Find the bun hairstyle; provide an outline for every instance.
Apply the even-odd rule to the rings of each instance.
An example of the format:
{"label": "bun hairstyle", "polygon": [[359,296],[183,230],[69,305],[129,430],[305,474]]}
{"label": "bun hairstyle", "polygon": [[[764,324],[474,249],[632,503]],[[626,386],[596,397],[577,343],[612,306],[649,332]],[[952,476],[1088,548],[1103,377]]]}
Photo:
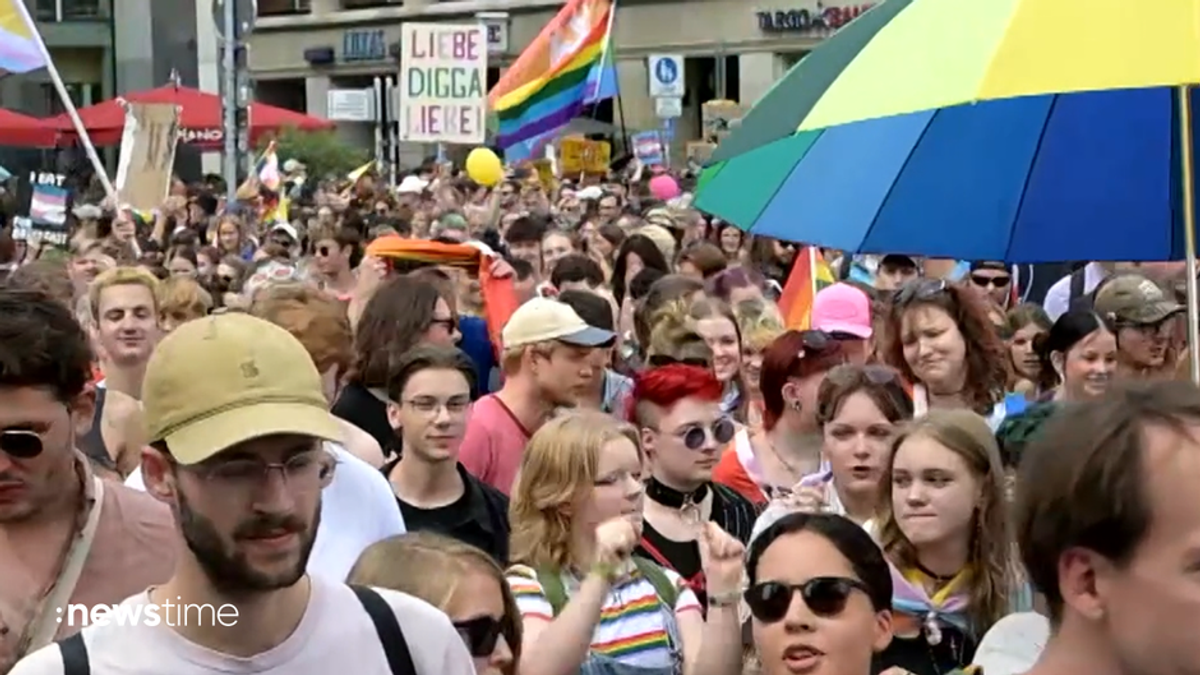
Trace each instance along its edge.
{"label": "bun hairstyle", "polygon": [[1053,363],[1052,355],[1056,352],[1065,354],[1084,338],[1098,330],[1108,330],[1107,324],[1091,309],[1075,308],[1059,317],[1047,332],[1037,335],[1032,343],[1033,351],[1038,357],[1041,367],[1041,375],[1037,384],[1042,391],[1048,391],[1061,384],[1061,378]]}
{"label": "bun hairstyle", "polygon": [[707,344],[696,329],[696,324],[690,314],[690,301],[680,298],[668,302],[657,309],[650,317],[650,338],[646,347],[647,361],[652,367],[669,363],[683,363],[703,367],[711,367],[712,354]]}

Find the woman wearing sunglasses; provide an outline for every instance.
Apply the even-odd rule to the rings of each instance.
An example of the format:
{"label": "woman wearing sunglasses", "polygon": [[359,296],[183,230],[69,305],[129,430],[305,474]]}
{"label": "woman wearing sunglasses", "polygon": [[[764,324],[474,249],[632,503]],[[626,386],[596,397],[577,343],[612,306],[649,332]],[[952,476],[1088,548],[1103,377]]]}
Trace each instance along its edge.
{"label": "woman wearing sunglasses", "polygon": [[804,480],[821,482],[828,479],[828,466],[822,456],[823,440],[817,418],[817,395],[820,384],[831,369],[847,362],[848,357],[841,343],[820,331],[788,331],[778,337],[763,353],[759,384],[763,402],[761,431],[742,431],[733,440],[714,472],[714,480],[733,489],[757,505],[766,504],[769,496],[790,496]]}
{"label": "woman wearing sunglasses", "polygon": [[713,482],[713,471],[724,447],[735,435],[735,423],[721,408],[723,387],[709,369],[683,363],[674,363],[649,369],[636,375],[630,400],[632,421],[638,427],[650,474],[646,487],[645,519],[639,553],[680,574],[703,602],[706,597],[706,581],[699,549],[699,536],[705,523],[713,523],[743,542],[748,541],[756,515],[755,505],[732,489]]}
{"label": "woman wearing sunglasses", "polygon": [[841,516],[826,514],[792,513],[776,521],[751,543],[746,568],[750,586],[743,596],[752,616],[752,633],[762,674],[821,673],[825,675],[867,675],[877,671],[872,662],[889,644],[892,634],[891,598],[893,590],[889,568],[876,544],[864,530]]}
{"label": "woman wearing sunglasses", "polygon": [[506,574],[521,614],[524,637],[521,675],[735,675],[741,666],[741,639],[737,608],[743,570],[743,546],[710,522],[700,535],[705,572],[711,586],[707,619],[695,595],[677,574],[649,560],[633,556],[643,526],[644,458],[637,430],[600,412],[571,413],[548,422],[533,435],[524,453],[510,504],[512,566]]}
{"label": "woman wearing sunglasses", "polygon": [[406,593],[430,603],[448,615],[474,658],[477,675],[516,675],[521,651],[521,618],[502,571],[486,552],[456,540],[427,532],[415,532],[377,542],[364,551],[349,576],[348,583],[390,589]]}
{"label": "woman wearing sunglasses", "polygon": [[1019,394],[1006,395],[1009,382],[1008,352],[989,316],[985,300],[973,290],[938,279],[916,279],[895,290],[884,333],[888,340],[881,355],[886,363],[895,368],[912,384],[915,416],[920,417],[930,410],[941,408],[967,408],[985,416],[994,431],[1006,416],[1021,413],[1025,408],[1025,397]]}

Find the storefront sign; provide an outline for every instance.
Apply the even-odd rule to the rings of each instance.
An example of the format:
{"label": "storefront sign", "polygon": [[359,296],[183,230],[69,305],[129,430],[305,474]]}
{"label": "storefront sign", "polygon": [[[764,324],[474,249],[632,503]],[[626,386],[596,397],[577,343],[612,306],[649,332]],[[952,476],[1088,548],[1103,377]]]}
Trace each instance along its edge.
{"label": "storefront sign", "polygon": [[760,29],[767,32],[818,33],[837,30],[872,7],[876,3],[853,3],[838,5],[827,5],[817,1],[813,7],[785,10],[757,11],[756,15]]}
{"label": "storefront sign", "polygon": [[475,17],[486,27],[487,35],[487,50],[489,55],[500,55],[508,53],[509,43],[509,15],[505,12],[479,12]]}
{"label": "storefront sign", "polygon": [[480,24],[429,24],[407,23],[403,25],[402,42],[400,112],[399,117],[401,137],[405,141],[468,144],[481,144],[485,140],[487,61],[487,28]]}
{"label": "storefront sign", "polygon": [[377,30],[358,30],[346,31],[343,36],[343,42],[342,57],[344,61],[351,62],[387,60],[388,56],[388,49],[383,29]]}

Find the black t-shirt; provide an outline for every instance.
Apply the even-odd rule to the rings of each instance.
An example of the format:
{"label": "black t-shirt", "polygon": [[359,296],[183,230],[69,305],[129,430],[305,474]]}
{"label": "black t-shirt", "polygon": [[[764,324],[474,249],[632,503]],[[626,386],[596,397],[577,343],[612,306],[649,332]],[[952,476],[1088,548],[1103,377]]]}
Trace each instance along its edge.
{"label": "black t-shirt", "polygon": [[398,457],[401,450],[401,441],[388,421],[386,403],[374,395],[365,387],[357,383],[350,383],[341,392],[331,410],[334,415],[356,426],[374,438],[380,445],[386,458]]}
{"label": "black t-shirt", "polygon": [[[457,468],[465,488],[462,496],[452,504],[430,509],[416,507],[396,496],[407,530],[432,532],[453,538],[485,551],[503,567],[508,564],[510,530],[507,517],[509,500],[504,494],[475,478],[460,463]],[[383,468],[385,476],[389,474],[398,460],[386,464]]]}

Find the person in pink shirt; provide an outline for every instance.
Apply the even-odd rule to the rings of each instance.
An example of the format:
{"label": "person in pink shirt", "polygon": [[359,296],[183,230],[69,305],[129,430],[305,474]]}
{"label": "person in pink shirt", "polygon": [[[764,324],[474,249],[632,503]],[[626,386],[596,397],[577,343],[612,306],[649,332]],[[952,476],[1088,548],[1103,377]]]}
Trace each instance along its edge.
{"label": "person in pink shirt", "polygon": [[516,310],[502,330],[502,364],[505,380],[500,392],[482,397],[473,406],[460,447],[459,460],[471,474],[507,495],[511,490],[526,444],[532,435],[558,407],[574,407],[579,399],[595,386],[596,369],[591,366],[591,354],[594,349],[612,347],[616,337],[613,332],[590,326],[569,306],[556,300],[538,297],[531,299]]}
{"label": "person in pink shirt", "polygon": [[866,292],[850,283],[840,282],[819,290],[814,300],[812,312],[812,329],[826,333],[842,344],[842,348],[853,364],[864,365],[874,353],[872,301]]}

